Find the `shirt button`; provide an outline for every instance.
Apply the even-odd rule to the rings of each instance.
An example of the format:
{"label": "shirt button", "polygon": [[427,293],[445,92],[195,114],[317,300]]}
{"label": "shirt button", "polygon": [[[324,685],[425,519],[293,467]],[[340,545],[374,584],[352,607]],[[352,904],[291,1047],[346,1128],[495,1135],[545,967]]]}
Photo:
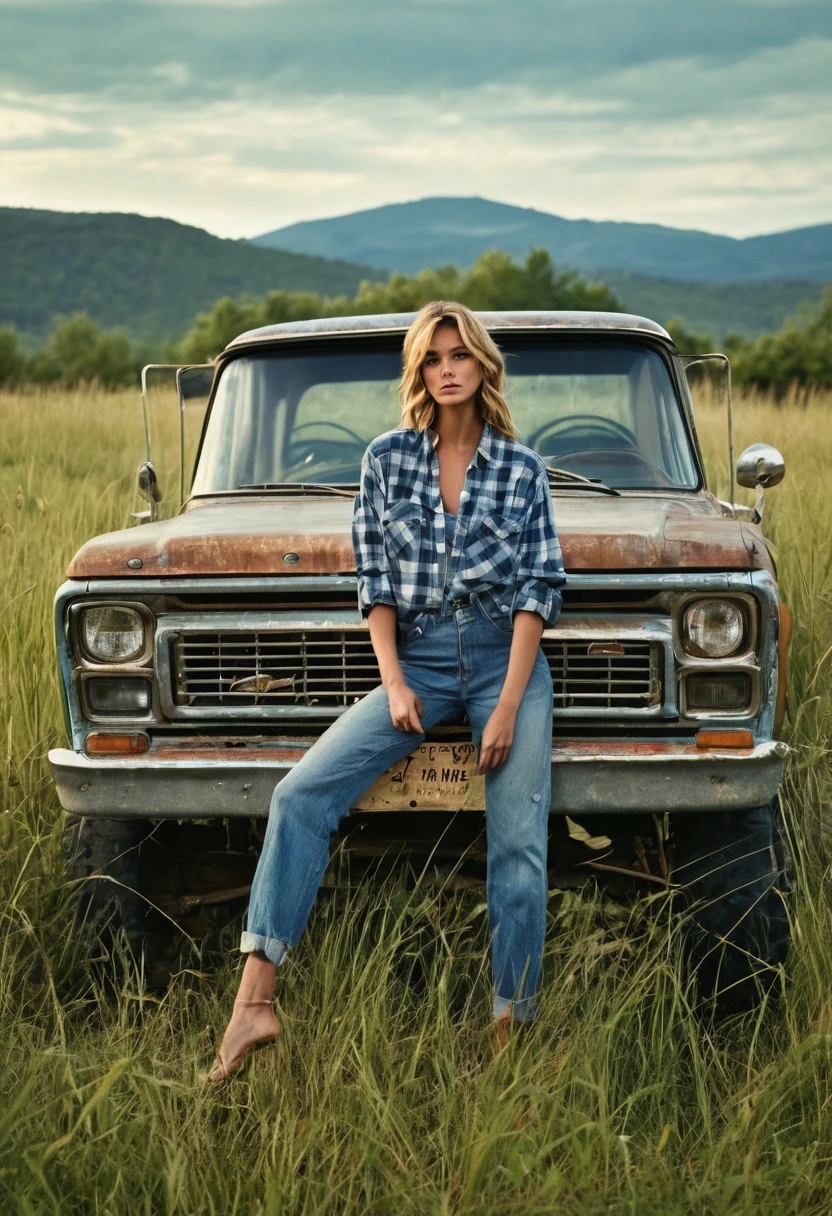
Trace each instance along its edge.
{"label": "shirt button", "polygon": [[541,799],[541,795],[538,793],[536,793],[532,795],[532,801],[536,803],[539,803]]}
{"label": "shirt button", "polygon": [[501,610],[504,614],[505,613],[509,611],[509,609],[507,605],[501,605]]}

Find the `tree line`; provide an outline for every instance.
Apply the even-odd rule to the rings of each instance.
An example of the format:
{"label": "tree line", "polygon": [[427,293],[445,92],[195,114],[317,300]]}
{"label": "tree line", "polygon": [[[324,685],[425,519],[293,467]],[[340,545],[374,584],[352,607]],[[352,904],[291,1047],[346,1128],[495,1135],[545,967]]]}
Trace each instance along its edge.
{"label": "tree line", "polygon": [[[394,274],[386,284],[363,281],[356,295],[330,297],[307,291],[275,291],[260,299],[219,299],[210,311],[198,314],[187,334],[158,351],[134,346],[122,330],[103,330],[84,312],[57,320],[44,347],[28,354],[13,327],[0,326],[0,386],[98,384],[110,388],[136,383],[141,366],[148,361],[199,363],[210,361],[230,340],[245,331],[265,325],[323,317],[413,312],[437,297],[457,300],[476,310],[578,310],[625,311],[624,303],[603,283],[589,283],[573,271],[557,269],[547,251],[538,248],[518,263],[501,251],[485,252],[467,271],[450,266],[424,270],[415,275]],[[720,349],[731,357],[734,382],[784,394],[792,385],[832,387],[832,294],[829,290],[817,309],[786,322],[780,331],[753,340],[734,333],[717,343],[707,334],[690,332],[678,318],[665,323],[681,352],[691,354]]]}

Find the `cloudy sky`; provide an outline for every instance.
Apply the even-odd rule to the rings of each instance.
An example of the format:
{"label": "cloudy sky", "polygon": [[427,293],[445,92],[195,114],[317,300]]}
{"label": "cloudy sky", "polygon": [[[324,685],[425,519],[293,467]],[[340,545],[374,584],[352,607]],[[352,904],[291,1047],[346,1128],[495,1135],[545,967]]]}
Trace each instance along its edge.
{"label": "cloudy sky", "polygon": [[287,223],[431,195],[479,195],[577,218],[645,221],[743,235],[832,221],[832,3],[828,0],[0,0],[0,204],[72,210],[117,210],[169,216],[229,236],[251,236]]}

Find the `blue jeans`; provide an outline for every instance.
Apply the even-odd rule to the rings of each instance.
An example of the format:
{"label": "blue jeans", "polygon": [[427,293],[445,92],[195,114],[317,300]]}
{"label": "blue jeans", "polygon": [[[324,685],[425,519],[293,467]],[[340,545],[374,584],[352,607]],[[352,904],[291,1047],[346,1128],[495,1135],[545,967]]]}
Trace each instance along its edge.
{"label": "blue jeans", "polygon": [[[258,950],[278,966],[298,940],[308,920],[329,856],[330,839],[342,817],[381,773],[423,741],[424,736],[397,730],[391,720],[387,691],[381,685],[339,717],[274,790],[264,844],[252,886],[247,926],[240,945],[243,952]],[[539,986],[547,900],[547,845],[551,779],[552,681],[544,656],[539,650],[517,717],[509,760],[486,774],[487,898],[491,931],[495,1017],[512,1004],[519,1020],[531,1019]],[[499,698],[507,668],[513,632],[510,618],[501,617],[491,600],[477,598],[449,614],[425,614],[409,627],[398,651],[406,682],[422,700],[424,729],[466,711],[476,744]]]}

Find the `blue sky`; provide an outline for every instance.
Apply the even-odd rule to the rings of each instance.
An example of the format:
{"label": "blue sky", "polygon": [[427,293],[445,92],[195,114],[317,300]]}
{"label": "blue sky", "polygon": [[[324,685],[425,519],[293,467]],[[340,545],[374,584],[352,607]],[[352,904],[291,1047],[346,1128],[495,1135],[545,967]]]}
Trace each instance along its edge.
{"label": "blue sky", "polygon": [[574,217],[652,222],[743,235],[832,221],[832,3],[825,0],[342,0],[0,0],[0,204],[75,210],[117,210],[169,216],[229,236],[249,236],[287,223],[430,195],[479,195]]}

